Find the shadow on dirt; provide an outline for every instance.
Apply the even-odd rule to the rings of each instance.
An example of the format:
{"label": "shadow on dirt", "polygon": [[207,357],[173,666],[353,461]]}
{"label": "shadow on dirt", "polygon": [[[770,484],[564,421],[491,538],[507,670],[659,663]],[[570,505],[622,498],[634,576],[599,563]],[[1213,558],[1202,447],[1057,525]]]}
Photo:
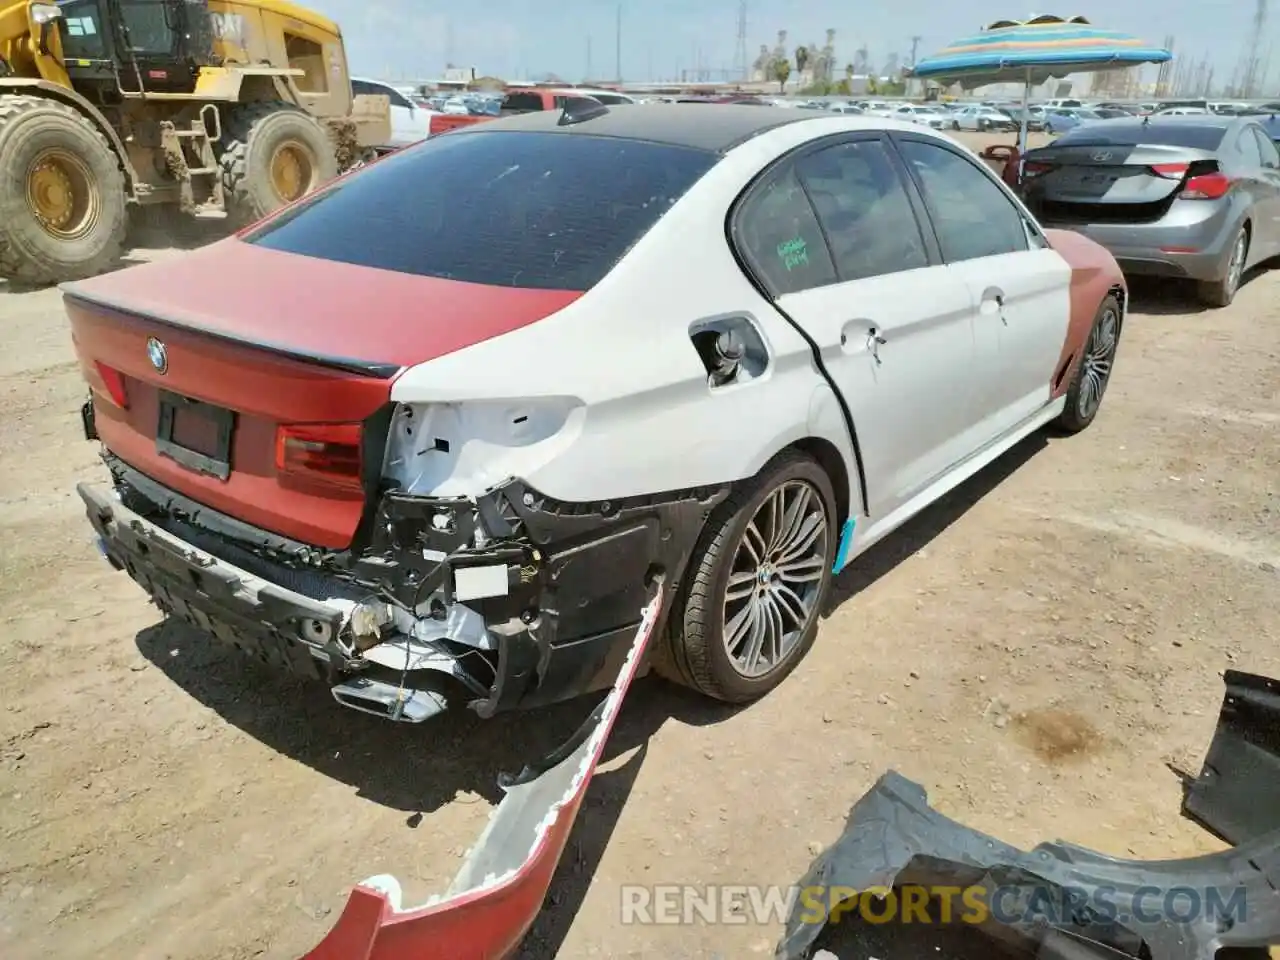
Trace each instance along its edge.
{"label": "shadow on dirt", "polygon": [[[496,781],[500,772],[514,773],[561,745],[607,693],[602,692],[545,708],[483,720],[462,708],[420,725],[393,723],[339,706],[323,685],[277,675],[233,649],[229,649],[178,623],[166,621],[139,632],[136,643],[140,652],[188,694],[267,746],[331,778],[354,787],[363,798],[411,814],[410,824],[453,800],[458,792],[474,792],[495,805],[503,798]],[[699,727],[729,718],[736,711],[651,676],[635,681],[606,748],[604,763],[646,742],[668,718]]]}
{"label": "shadow on dirt", "polygon": [[984,497],[1049,445],[1049,438],[1042,432],[1038,432],[1015,446],[974,476],[931,505],[852,562],[851,566],[835,578],[822,613],[823,618],[829,617],[844,603],[872,585],[902,562],[926,546]]}

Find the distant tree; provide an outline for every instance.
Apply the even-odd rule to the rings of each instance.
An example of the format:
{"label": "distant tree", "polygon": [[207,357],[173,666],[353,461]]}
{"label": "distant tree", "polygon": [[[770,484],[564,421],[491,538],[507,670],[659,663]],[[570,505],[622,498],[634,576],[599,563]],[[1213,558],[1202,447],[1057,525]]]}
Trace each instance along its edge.
{"label": "distant tree", "polygon": [[809,61],[809,49],[805,46],[798,46],[795,52],[795,60],[797,72],[803,74]]}
{"label": "distant tree", "polygon": [[847,63],[844,68],[845,80],[851,82],[855,75],[855,69],[852,63]]}
{"label": "distant tree", "polygon": [[785,93],[786,84],[791,74],[791,65],[789,60],[783,56],[774,61],[771,68],[771,72],[773,79],[779,83],[781,92]]}

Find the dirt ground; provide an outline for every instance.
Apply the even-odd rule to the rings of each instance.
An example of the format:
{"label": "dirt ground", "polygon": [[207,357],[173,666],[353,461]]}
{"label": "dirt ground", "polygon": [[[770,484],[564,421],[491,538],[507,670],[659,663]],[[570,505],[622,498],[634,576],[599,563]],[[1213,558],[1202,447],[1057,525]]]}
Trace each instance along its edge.
{"label": "dirt ground", "polygon": [[[1230,309],[1202,313],[1176,285],[1138,288],[1111,387],[1096,425],[1075,439],[1029,440],[854,565],[838,582],[838,594],[811,656],[777,692],[747,710],[723,710],[650,677],[634,689],[526,952],[529,958],[643,957],[708,959],[771,954],[777,925],[623,926],[619,890],[622,883],[790,884],[840,831],[849,806],[889,767],[923,783],[942,811],[1021,846],[1057,836],[1119,855],[1162,858],[1212,850],[1215,842],[1179,816],[1180,784],[1168,764],[1196,770],[1215,724],[1226,666],[1280,676],[1280,272],[1252,276]],[[279,678],[189,632],[165,626],[137,588],[98,556],[73,485],[103,475],[94,446],[81,440],[77,409],[84,395],[56,292],[10,292],[0,288],[0,608],[0,954],[11,959],[297,958],[328,930],[356,880],[387,871],[401,878],[411,903],[444,888],[498,797],[494,777],[555,744],[591,707],[581,702],[523,716],[399,727],[342,709],[323,691]]]}

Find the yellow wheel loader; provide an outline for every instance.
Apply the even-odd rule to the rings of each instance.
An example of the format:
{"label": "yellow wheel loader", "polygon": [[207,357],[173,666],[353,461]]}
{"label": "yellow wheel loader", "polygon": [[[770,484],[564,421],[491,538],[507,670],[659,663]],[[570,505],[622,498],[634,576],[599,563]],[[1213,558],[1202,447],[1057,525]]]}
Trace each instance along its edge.
{"label": "yellow wheel loader", "polygon": [[353,97],[341,31],[334,22],[285,0],[0,0],[0,277],[34,285],[84,278],[109,269],[122,253],[131,208],[163,207],[196,218],[229,218],[236,227],[267,215],[374,155],[373,147],[390,139],[390,108],[386,97]]}

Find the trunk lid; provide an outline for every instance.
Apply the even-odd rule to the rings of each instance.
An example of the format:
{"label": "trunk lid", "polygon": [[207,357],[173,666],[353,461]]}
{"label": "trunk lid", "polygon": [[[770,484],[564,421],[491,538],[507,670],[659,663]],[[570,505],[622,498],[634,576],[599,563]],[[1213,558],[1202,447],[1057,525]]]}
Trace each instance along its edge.
{"label": "trunk lid", "polygon": [[1025,194],[1034,212],[1049,222],[1149,222],[1160,219],[1174,201],[1188,177],[1218,170],[1213,152],[1183,147],[1153,144],[1134,145],[1103,142],[1083,142],[1037,149],[1027,154],[1024,169]]}
{"label": "trunk lid", "polygon": [[540,320],[574,301],[581,293],[486,286],[356,266],[253,247],[233,239],[187,254],[62,287],[76,352],[92,391],[97,431],[106,448],[121,461],[189,500],[271,533],[312,545],[341,550],[352,544],[379,477],[392,382],[401,370]]}

